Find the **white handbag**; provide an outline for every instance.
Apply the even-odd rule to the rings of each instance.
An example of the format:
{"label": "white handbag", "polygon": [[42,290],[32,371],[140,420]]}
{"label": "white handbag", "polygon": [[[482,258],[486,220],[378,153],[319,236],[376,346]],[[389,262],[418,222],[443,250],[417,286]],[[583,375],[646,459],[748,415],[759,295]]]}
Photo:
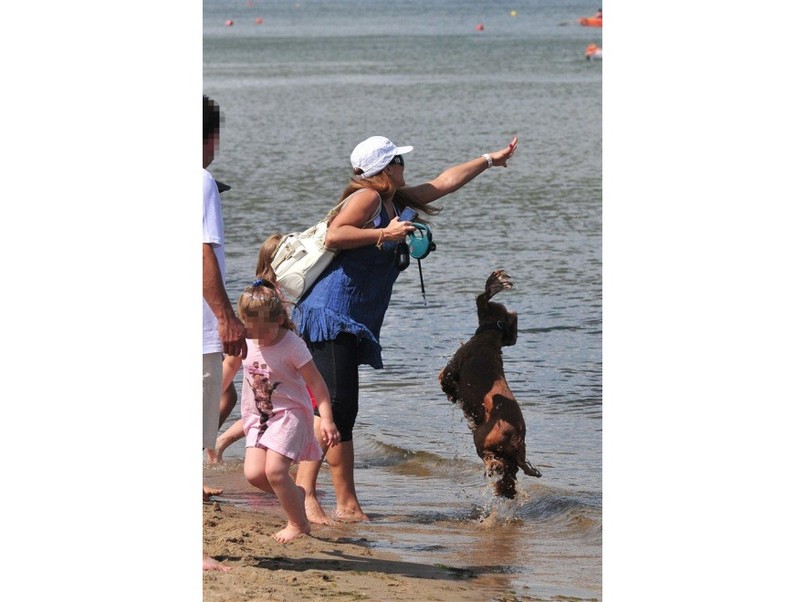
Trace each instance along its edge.
{"label": "white handbag", "polygon": [[[352,195],[330,210],[325,218],[304,231],[290,233],[283,236],[273,256],[272,265],[279,285],[289,301],[296,302],[309,290],[338,252],[338,249],[329,249],[325,247],[325,238],[329,224],[351,197]],[[378,207],[367,225],[373,222],[380,212],[383,203],[378,194]]]}

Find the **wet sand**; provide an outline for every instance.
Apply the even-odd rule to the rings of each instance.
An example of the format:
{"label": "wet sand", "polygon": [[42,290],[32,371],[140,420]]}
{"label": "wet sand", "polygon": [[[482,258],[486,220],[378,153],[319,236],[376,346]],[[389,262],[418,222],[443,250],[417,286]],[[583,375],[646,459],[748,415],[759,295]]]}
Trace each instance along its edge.
{"label": "wet sand", "polygon": [[330,602],[365,600],[455,601],[504,600],[539,600],[513,595],[501,588],[495,576],[479,574],[459,567],[404,561],[390,553],[373,549],[373,542],[361,536],[360,524],[313,525],[311,535],[301,536],[286,544],[277,543],[271,535],[286,525],[280,507],[256,510],[238,508],[212,499],[204,504],[203,521],[204,550],[232,570],[228,573],[213,571],[203,573],[203,590],[205,602],[326,600]]}

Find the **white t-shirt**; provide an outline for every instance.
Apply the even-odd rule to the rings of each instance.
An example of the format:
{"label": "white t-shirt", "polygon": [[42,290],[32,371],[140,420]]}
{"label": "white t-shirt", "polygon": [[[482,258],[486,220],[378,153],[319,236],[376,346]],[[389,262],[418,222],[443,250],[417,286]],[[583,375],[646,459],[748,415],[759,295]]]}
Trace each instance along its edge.
{"label": "white t-shirt", "polygon": [[[226,282],[226,273],[224,253],[223,218],[221,207],[221,201],[216,182],[212,176],[207,170],[203,168],[203,243],[210,243],[214,251],[224,283]],[[203,299],[203,353],[223,352],[223,347],[218,334],[218,321],[208,304]]]}

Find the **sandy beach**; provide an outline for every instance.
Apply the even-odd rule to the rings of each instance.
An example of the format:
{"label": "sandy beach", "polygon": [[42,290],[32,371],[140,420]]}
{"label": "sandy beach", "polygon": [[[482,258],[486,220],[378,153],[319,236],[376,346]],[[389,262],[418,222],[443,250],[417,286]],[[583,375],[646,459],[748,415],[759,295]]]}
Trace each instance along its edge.
{"label": "sandy beach", "polygon": [[300,537],[286,544],[277,543],[270,535],[284,526],[285,520],[279,507],[252,511],[213,500],[204,504],[204,549],[215,558],[232,568],[231,572],[204,572],[203,591],[205,602],[270,601],[324,601],[333,602],[362,600],[439,601],[508,601],[541,599],[514,595],[499,584],[496,577],[457,567],[403,561],[391,554],[373,549],[373,542],[361,536],[360,524],[313,525],[312,535]]}

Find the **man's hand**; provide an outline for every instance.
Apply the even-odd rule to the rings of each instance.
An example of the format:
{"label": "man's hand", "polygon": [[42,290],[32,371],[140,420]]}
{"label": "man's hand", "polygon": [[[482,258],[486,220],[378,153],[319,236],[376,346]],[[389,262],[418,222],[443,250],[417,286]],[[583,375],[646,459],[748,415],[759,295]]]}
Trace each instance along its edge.
{"label": "man's hand", "polygon": [[225,354],[233,356],[239,356],[244,360],[247,354],[246,335],[246,330],[244,324],[236,317],[233,316],[218,323],[218,333],[223,345],[223,350]]}
{"label": "man's hand", "polygon": [[246,339],[246,330],[244,325],[237,317],[227,296],[217,259],[210,244],[203,243],[203,294],[204,298],[218,320],[218,334],[223,346],[224,353],[233,356],[240,356],[244,360],[247,354]]}

